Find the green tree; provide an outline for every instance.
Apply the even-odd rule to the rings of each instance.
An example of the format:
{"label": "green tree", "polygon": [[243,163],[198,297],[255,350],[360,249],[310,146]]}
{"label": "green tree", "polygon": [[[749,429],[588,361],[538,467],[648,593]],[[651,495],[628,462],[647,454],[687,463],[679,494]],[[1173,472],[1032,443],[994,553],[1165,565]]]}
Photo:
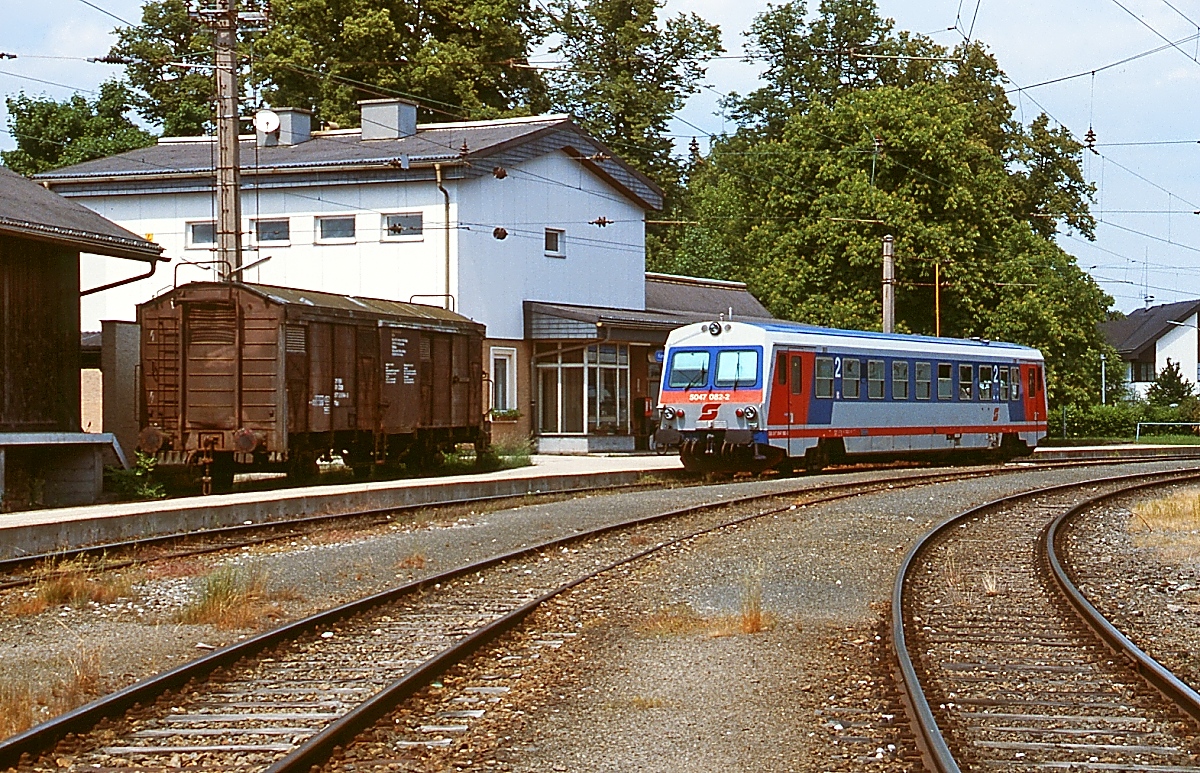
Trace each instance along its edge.
{"label": "green tree", "polygon": [[126,115],[130,110],[130,92],[118,81],[107,81],[100,86],[99,94],[94,101],[77,94],[62,102],[45,97],[30,97],[23,93],[5,99],[9,114],[8,127],[17,144],[16,150],[0,151],[4,164],[15,172],[28,175],[119,153],[154,143],[153,135],[136,126]]}
{"label": "green tree", "polygon": [[573,114],[584,127],[672,193],[680,181],[681,165],[672,155],[673,141],[667,134],[668,123],[689,97],[698,91],[708,60],[722,51],[719,29],[693,13],[659,18],[666,0],[586,0],[579,8],[573,0],[562,0],[550,6],[557,39],[551,50],[565,59],[567,66],[550,74],[550,94],[554,107]]}
{"label": "green tree", "polygon": [[426,119],[434,115],[439,120],[478,119],[540,111],[546,107],[545,85],[539,71],[528,66],[529,49],[544,36],[543,19],[523,0],[438,0],[416,3],[405,0],[289,0],[273,3],[271,28],[254,43],[253,79],[271,105],[311,108],[322,119],[343,126],[359,125],[357,100],[404,95],[424,105]]}
{"label": "green tree", "polygon": [[1194,385],[1182,376],[1179,364],[1175,362],[1168,362],[1167,366],[1160,371],[1147,393],[1147,399],[1151,405],[1163,407],[1175,405],[1183,405],[1195,396]]}
{"label": "green tree", "polygon": [[161,126],[166,136],[195,136],[211,131],[215,87],[211,70],[213,41],[210,29],[188,17],[186,0],[152,0],[143,6],[141,25],[116,29],[117,42],[109,52],[110,57],[127,62],[124,76],[136,92],[132,102],[140,115],[149,122]]}

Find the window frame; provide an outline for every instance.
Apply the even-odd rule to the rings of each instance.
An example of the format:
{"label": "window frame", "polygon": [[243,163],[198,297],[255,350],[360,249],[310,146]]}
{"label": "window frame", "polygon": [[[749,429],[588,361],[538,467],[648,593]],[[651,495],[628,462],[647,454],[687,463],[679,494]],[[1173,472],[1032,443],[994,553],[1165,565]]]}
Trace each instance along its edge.
{"label": "window frame", "polygon": [[[928,361],[918,361],[914,363],[914,396],[916,400],[932,400],[932,395],[933,373],[932,362]],[[926,378],[922,380],[921,375],[922,366],[924,366]],[[925,393],[922,397],[921,390],[922,383],[925,387]]]}
{"label": "window frame", "polygon": [[[993,385],[995,382],[994,366],[988,364],[979,366],[979,387],[980,401],[986,402],[990,402],[994,400],[994,390]],[[986,382],[983,376],[985,369],[988,374]],[[985,383],[987,388],[984,388]]]}
{"label": "window frame", "polygon": [[794,395],[801,395],[803,392],[803,360],[801,356],[795,354],[789,357],[789,367],[792,371],[790,375],[791,383],[790,392]]}
{"label": "window frame", "polygon": [[[814,396],[818,399],[833,399],[835,390],[835,357],[815,357],[814,376],[815,381]],[[828,376],[822,376],[823,366],[827,366]]]}
{"label": "window frame", "polygon": [[[892,400],[909,400],[909,363],[905,360],[892,360],[891,376]],[[903,370],[903,377],[898,377],[898,368]],[[897,393],[897,387],[901,387],[899,396]]]}
{"label": "window frame", "polygon": [[[205,221],[189,221],[185,223],[185,248],[190,249],[215,249],[218,243],[216,222],[212,220]],[[207,242],[199,242],[195,240],[194,234],[196,226],[207,226],[212,228],[212,240]]]}
{"label": "window frame", "polygon": [[[842,357],[842,400],[860,400],[862,395],[861,385],[862,375],[862,361],[857,358],[846,358]],[[850,390],[846,389],[848,385],[853,385],[853,395],[850,394]],[[849,374],[850,369],[854,369],[854,375]],[[850,367],[853,362],[853,368]]]}
{"label": "window frame", "polygon": [[[953,364],[948,362],[937,362],[937,400],[940,402],[953,401],[955,393],[953,379],[954,373],[953,368]],[[943,395],[943,384],[946,384],[946,391]],[[942,377],[943,367],[947,375]]]}
{"label": "window frame", "polygon": [[[959,363],[957,367],[958,375],[958,397],[959,401],[974,401],[976,390],[974,384],[974,366],[970,364]],[[967,380],[962,379],[965,373]],[[964,383],[967,388],[964,393]]]}
{"label": "window frame", "polygon": [[999,377],[996,379],[998,386],[999,401],[1007,403],[1010,399],[1008,376],[1009,376],[1008,368],[1004,366],[996,366],[996,375]]}
{"label": "window frame", "polygon": [[1010,374],[1010,379],[1011,391],[1010,398],[1015,401],[1021,399],[1021,387],[1020,366],[1010,366],[1009,370]]}
{"label": "window frame", "polygon": [[[753,388],[758,385],[760,376],[762,359],[760,350],[756,348],[723,348],[715,351],[715,362],[711,362],[712,368],[712,382],[714,389],[728,389]],[[734,379],[726,383],[721,380],[722,361],[730,354],[739,355],[736,366],[737,371],[741,372],[741,355],[750,354],[754,356],[754,364],[753,379],[748,382],[744,382],[735,375]]]}
{"label": "window frame", "polygon": [[[705,349],[677,349],[670,352],[665,373],[667,388],[675,390],[708,389],[713,372],[713,351]],[[674,378],[676,373],[675,360],[681,355],[701,355],[705,357],[704,378],[702,382],[690,386],[690,380],[676,386]]]}
{"label": "window frame", "polygon": [[[419,242],[424,240],[424,212],[419,211],[411,211],[389,212],[381,215],[381,230],[380,241],[387,242]],[[416,234],[405,233],[393,234],[389,225],[389,218],[416,217],[420,222],[420,229]]]}
{"label": "window frame", "polygon": [[[290,229],[290,217],[272,217],[256,218],[251,221],[251,227],[250,231],[254,245],[266,245],[274,247],[290,246],[291,242]],[[287,237],[283,239],[274,239],[262,240],[260,232],[260,226],[269,223],[281,223],[285,225],[285,229],[287,233]]]}
{"label": "window frame", "polygon": [[[565,245],[565,239],[566,233],[565,229],[547,227],[544,230],[544,240],[543,244],[544,252],[545,257],[562,258],[566,258]],[[557,249],[550,249],[546,241],[551,234],[557,234]]]}
{"label": "window frame", "polygon": [[[867,394],[868,400],[882,400],[886,398],[886,364],[884,360],[877,360],[867,359],[867,379],[868,385]],[[872,374],[873,370],[877,372],[878,378],[873,379]],[[878,394],[873,393],[877,385],[878,389]]]}
{"label": "window frame", "polygon": [[[490,408],[495,411],[500,410],[506,411],[518,410],[516,362],[517,358],[517,348],[492,346],[489,355],[490,359],[489,376],[493,381],[492,389],[489,390],[489,398]],[[496,397],[495,364],[497,360],[506,360],[505,389],[505,405],[499,407],[496,403]]]}
{"label": "window frame", "polygon": [[[330,215],[316,216],[314,234],[316,244],[351,244],[357,242],[357,218],[355,214],[342,214],[338,215]],[[323,233],[323,223],[336,220],[349,220],[353,225],[353,232],[351,236],[326,237]]]}

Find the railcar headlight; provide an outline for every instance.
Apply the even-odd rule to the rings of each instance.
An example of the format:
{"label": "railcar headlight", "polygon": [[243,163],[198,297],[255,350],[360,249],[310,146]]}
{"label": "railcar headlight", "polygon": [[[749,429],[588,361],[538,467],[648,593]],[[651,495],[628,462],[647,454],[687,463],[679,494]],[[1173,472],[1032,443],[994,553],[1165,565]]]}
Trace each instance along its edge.
{"label": "railcar headlight", "polygon": [[758,413],[757,409],[753,406],[746,406],[744,410],[744,415],[747,420],[753,420],[757,418]]}
{"label": "railcar headlight", "polygon": [[674,408],[668,406],[663,408],[662,413],[663,418],[667,420],[671,420],[675,418],[676,412]]}

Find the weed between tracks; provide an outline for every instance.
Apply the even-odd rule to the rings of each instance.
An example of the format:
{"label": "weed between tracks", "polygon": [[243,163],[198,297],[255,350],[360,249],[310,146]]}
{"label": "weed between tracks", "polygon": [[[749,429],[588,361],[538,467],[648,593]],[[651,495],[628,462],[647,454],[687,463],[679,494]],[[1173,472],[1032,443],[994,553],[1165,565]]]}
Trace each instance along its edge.
{"label": "weed between tracks", "polygon": [[67,658],[62,677],[47,691],[39,692],[38,686],[27,680],[5,680],[0,683],[0,739],[19,733],[48,718],[72,710],[103,693],[99,653],[80,645]]}
{"label": "weed between tracks", "polygon": [[206,577],[201,584],[197,598],[181,610],[178,617],[178,622],[190,624],[209,624],[221,629],[240,629],[256,627],[264,618],[279,619],[283,614],[275,602],[294,598],[292,594],[268,591],[266,575],[260,571],[225,565],[218,568]]}
{"label": "weed between tracks", "polygon": [[1139,503],[1132,508],[1133,517],[1128,520],[1126,529],[1134,536],[1136,546],[1149,547],[1172,553],[1182,551],[1191,556],[1200,544],[1200,489],[1191,488],[1162,498]]}
{"label": "weed between tracks", "polygon": [[15,615],[27,615],[38,614],[51,607],[65,605],[80,607],[92,602],[104,605],[132,596],[132,588],[137,579],[134,572],[115,574],[104,572],[104,559],[77,558],[73,559],[48,562],[35,570],[36,581],[31,590],[9,605],[9,611]]}

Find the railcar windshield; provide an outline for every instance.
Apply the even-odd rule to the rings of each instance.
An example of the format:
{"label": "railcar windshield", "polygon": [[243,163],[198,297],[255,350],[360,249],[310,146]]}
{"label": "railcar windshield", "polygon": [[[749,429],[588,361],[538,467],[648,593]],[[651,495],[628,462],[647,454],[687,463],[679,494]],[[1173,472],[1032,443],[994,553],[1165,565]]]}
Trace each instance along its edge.
{"label": "railcar windshield", "polygon": [[758,382],[759,362],[759,353],[755,350],[725,350],[717,352],[717,363],[715,381],[715,387],[731,387],[736,389],[740,386],[752,386]]}
{"label": "railcar windshield", "polygon": [[711,355],[706,351],[675,351],[671,355],[668,383],[671,388],[681,388],[686,389],[707,386],[709,374]]}

